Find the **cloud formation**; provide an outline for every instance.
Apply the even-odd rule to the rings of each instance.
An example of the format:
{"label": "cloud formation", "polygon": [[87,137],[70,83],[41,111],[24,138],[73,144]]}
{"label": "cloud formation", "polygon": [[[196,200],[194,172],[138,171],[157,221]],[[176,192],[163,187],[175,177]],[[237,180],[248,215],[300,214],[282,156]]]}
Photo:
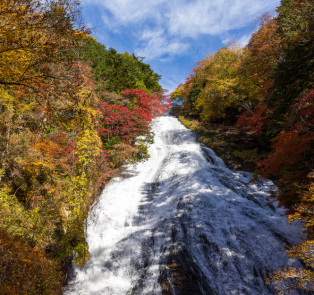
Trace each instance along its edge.
{"label": "cloud formation", "polygon": [[[137,48],[135,52],[138,56],[142,56],[151,59],[162,57],[165,55],[169,55],[170,57],[174,55],[182,54],[188,49],[189,45],[172,39],[170,41],[166,36],[164,30],[160,30],[156,31],[147,30],[143,32],[143,33],[140,39],[142,45]],[[164,58],[165,62],[168,58]]]}
{"label": "cloud formation", "polygon": [[243,46],[247,45],[250,40],[252,34],[250,33],[251,34],[247,34],[243,35],[238,41],[240,45],[241,44]]}
{"label": "cloud formation", "polygon": [[[251,22],[263,12],[273,10],[280,0],[192,0],[117,0],[113,1],[109,0],[82,0],[83,4],[98,4],[103,12],[103,19],[106,24],[112,28],[118,29],[127,27],[132,30],[134,34],[140,34],[138,39],[139,41],[136,50],[137,54],[146,56],[147,60],[168,55],[183,54],[188,48],[187,39],[196,39],[206,35],[224,35],[230,30],[238,29],[247,25]],[[245,38],[240,43],[245,43]]]}

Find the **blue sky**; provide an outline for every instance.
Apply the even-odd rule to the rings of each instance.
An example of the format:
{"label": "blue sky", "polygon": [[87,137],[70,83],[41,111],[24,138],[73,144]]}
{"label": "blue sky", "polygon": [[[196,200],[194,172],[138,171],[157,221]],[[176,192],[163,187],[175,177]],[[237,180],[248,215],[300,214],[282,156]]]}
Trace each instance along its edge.
{"label": "blue sky", "polygon": [[162,87],[172,91],[176,88],[178,84],[182,83],[198,61],[202,60],[208,52],[215,52],[231,40],[238,40],[241,44],[245,45],[249,39],[251,33],[255,30],[257,17],[266,12],[272,12],[279,4],[279,0],[141,0],[81,0],[83,19],[88,26],[94,29],[94,37],[108,48],[112,47],[121,53],[126,51],[145,58],[145,62],[150,64],[152,69],[157,73],[162,75],[161,83]]}

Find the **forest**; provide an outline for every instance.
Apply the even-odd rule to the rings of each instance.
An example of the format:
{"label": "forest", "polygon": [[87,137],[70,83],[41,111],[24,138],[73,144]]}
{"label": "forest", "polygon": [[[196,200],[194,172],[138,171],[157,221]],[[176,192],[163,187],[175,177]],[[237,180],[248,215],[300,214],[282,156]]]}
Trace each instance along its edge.
{"label": "forest", "polygon": [[307,238],[302,244],[291,246],[288,250],[288,255],[302,260],[307,267],[306,269],[287,268],[277,270],[268,281],[286,282],[291,289],[295,288],[312,290],[314,285],[313,259],[314,233],[314,184],[313,180],[314,132],[314,2],[306,0],[282,0],[274,15],[264,14],[258,19],[258,28],[252,35],[247,45],[243,47],[236,42],[231,42],[214,53],[210,53],[196,65],[184,83],[180,84],[171,96],[176,114],[183,120],[196,119],[199,124],[218,123],[241,128],[259,141],[259,148],[233,151],[236,156],[249,159],[255,162],[255,174],[272,179],[279,188],[279,192],[272,194],[272,201],[277,201],[278,206],[283,206],[290,222],[301,220]]}
{"label": "forest", "polygon": [[153,72],[149,65],[143,62],[143,58],[126,52],[121,54],[112,48],[108,49],[91,36],[91,31],[81,22],[80,3],[75,0],[1,0],[0,5],[0,207],[0,294],[61,294],[61,288],[66,281],[72,261],[79,265],[85,264],[89,256],[84,234],[84,221],[91,206],[107,182],[119,173],[123,164],[140,162],[148,158],[147,147],[153,140],[149,124],[153,118],[164,112],[171,104],[158,82],[161,76]]}

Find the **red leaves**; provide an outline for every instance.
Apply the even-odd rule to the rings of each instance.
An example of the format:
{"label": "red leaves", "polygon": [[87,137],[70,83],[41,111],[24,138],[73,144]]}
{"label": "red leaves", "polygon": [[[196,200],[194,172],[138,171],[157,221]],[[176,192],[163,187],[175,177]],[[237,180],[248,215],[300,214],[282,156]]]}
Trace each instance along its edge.
{"label": "red leaves", "polygon": [[102,113],[102,118],[99,119],[98,124],[99,128],[98,130],[101,137],[104,138],[115,135],[119,136],[125,141],[134,141],[137,136],[144,135],[150,130],[149,123],[155,117],[162,114],[164,112],[171,106],[170,101],[166,95],[161,97],[156,94],[148,94],[143,90],[131,89],[133,90],[126,90],[122,91],[122,100],[130,102],[125,106],[118,103],[111,104],[105,101],[101,101],[98,105],[97,109]]}
{"label": "red leaves", "polygon": [[135,141],[138,136],[147,135],[150,130],[149,124],[154,117],[163,113],[170,105],[166,96],[161,97],[155,94],[147,94],[144,90],[124,90],[121,96],[113,95],[106,93],[104,97],[104,101],[99,102],[97,109],[102,115],[97,119],[96,124],[100,138],[102,139],[105,148],[101,152],[101,158],[99,162],[99,173],[97,181],[103,184],[117,173],[118,169],[115,169],[132,158],[137,149]]}
{"label": "red leaves", "polygon": [[259,166],[262,167],[266,177],[269,177],[273,175],[281,175],[280,184],[288,180],[305,181],[310,169],[309,165],[307,163],[309,160],[309,155],[313,152],[311,144],[314,140],[313,126],[314,116],[314,90],[312,90],[290,108],[296,112],[295,124],[287,131],[283,131],[272,141],[275,143],[273,147],[274,152],[270,158],[259,163]]}
{"label": "red leaves", "polygon": [[293,128],[288,131],[282,131],[274,140],[273,153],[271,157],[258,163],[258,167],[261,167],[265,177],[280,176],[278,183],[279,185],[291,180],[298,181],[304,181],[309,171],[305,160],[307,155],[310,150],[309,144],[314,140],[314,133],[310,133],[302,134],[300,129]]}
{"label": "red leaves", "polygon": [[110,155],[106,153],[108,152],[105,150],[101,150],[101,155],[104,157],[110,157]]}
{"label": "red leaves", "polygon": [[121,105],[115,104],[111,105],[106,102],[100,102],[97,109],[102,113],[103,117],[100,119],[98,124],[101,126],[98,130],[101,137],[106,136],[107,132],[112,135],[127,136],[136,136],[132,130],[135,123],[141,120],[135,112],[135,114],[130,110],[126,107]]}
{"label": "red leaves", "polygon": [[[298,110],[298,118],[309,119],[309,118],[313,118],[314,110],[314,90],[312,90],[308,93],[296,103],[297,104],[292,105],[292,109],[294,109]],[[313,124],[312,120],[311,123],[312,124]]]}
{"label": "red leaves", "polygon": [[249,113],[242,113],[238,118],[236,126],[247,126],[258,135],[265,128],[267,124],[266,115],[268,110],[267,110],[266,106],[264,106],[260,104],[259,104],[255,107],[254,112],[255,112],[253,116]]}

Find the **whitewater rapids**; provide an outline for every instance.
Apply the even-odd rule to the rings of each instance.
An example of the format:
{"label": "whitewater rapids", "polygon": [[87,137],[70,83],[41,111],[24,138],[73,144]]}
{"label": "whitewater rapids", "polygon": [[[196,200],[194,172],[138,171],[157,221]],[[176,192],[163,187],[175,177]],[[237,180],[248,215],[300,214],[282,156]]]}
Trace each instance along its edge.
{"label": "whitewater rapids", "polygon": [[262,183],[248,184],[252,177],[250,173],[230,170],[212,150],[197,143],[195,133],[185,127],[174,117],[167,115],[154,119],[152,125],[155,138],[149,149],[150,156],[149,160],[134,167],[129,165],[121,176],[113,179],[105,188],[99,200],[92,208],[88,218],[86,234],[91,258],[84,267],[74,266],[73,277],[67,288],[66,294],[111,295],[160,294],[183,295],[214,294],[218,295],[239,294],[278,294],[273,286],[265,284],[265,280],[272,271],[281,267],[299,265],[299,261],[287,257],[286,246],[300,242],[302,238],[298,225],[289,225],[281,210],[269,203],[268,192],[275,188],[269,180]]}

